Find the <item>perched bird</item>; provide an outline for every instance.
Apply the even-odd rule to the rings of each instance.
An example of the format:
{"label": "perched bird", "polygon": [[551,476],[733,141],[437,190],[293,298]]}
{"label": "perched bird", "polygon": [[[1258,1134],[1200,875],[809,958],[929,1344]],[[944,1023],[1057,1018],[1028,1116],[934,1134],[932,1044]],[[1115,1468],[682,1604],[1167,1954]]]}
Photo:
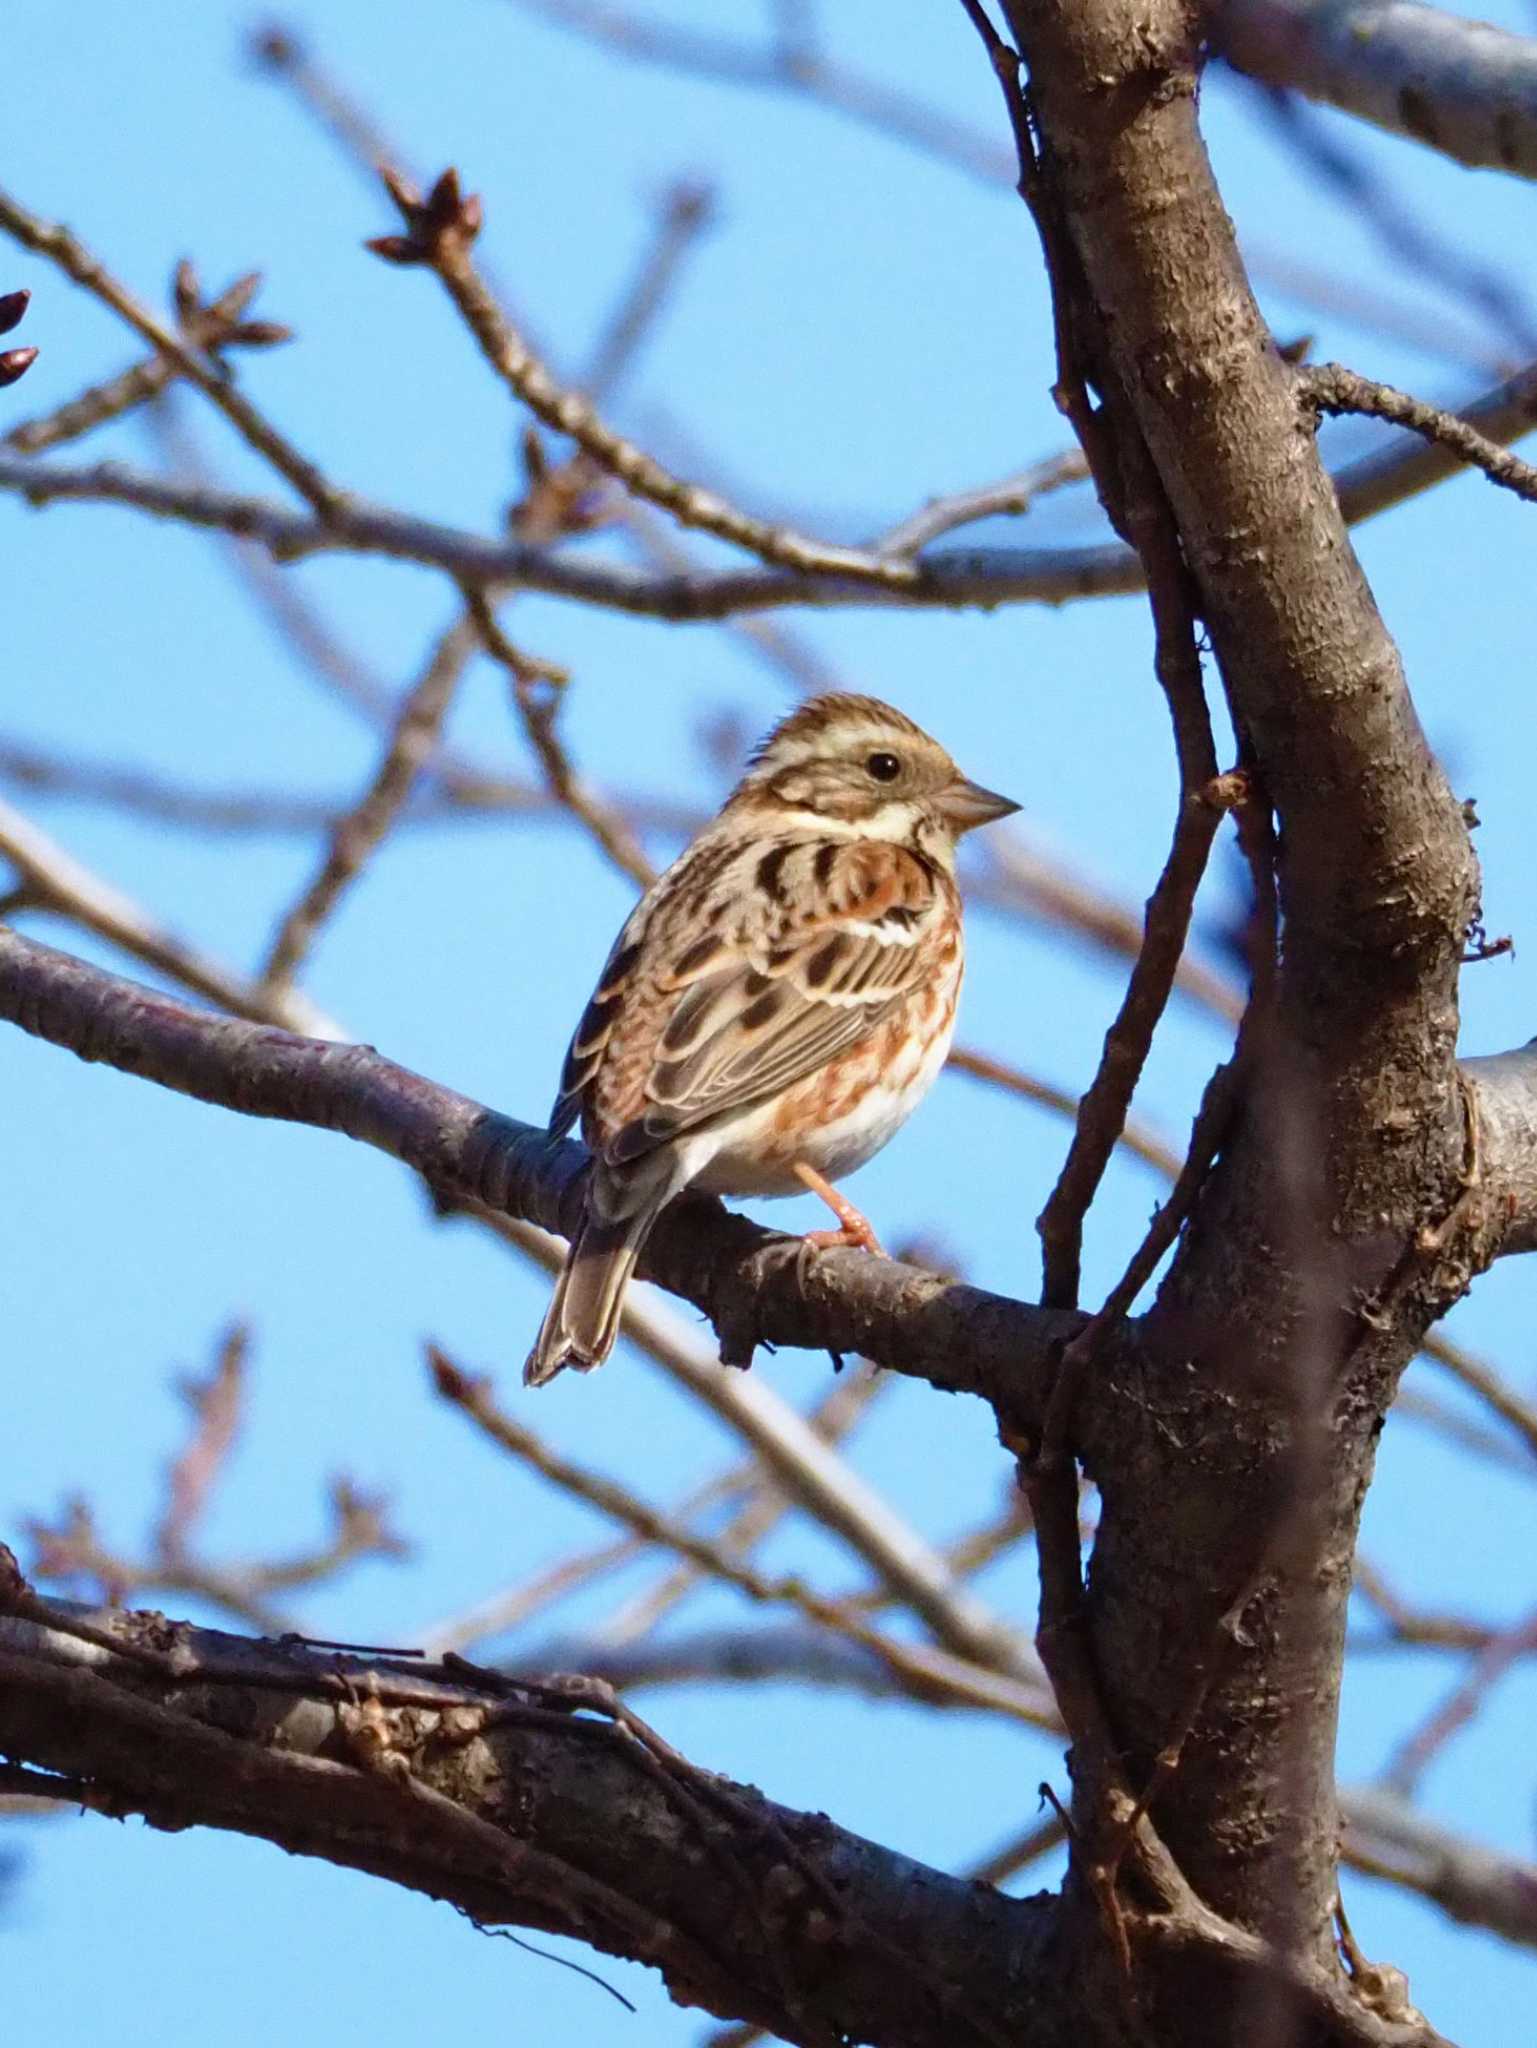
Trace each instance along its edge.
{"label": "perched bird", "polygon": [[593,1155],[582,1220],[524,1373],[529,1385],[602,1364],[615,1342],[625,1288],[655,1217],[685,1187],[721,1194],[779,1196],[812,1189],[832,1207],[840,1228],[811,1234],[807,1243],[879,1246],[867,1221],[830,1184],[870,1159],[906,1120],[930,1086],[948,1054],[963,966],[962,912],[953,869],[960,835],[1019,807],[964,777],[943,748],[903,714],[873,698],[833,693],[804,702],[763,741],[720,812],[648,891],[621,930],[570,1045],[549,1126],[559,1136],[578,1120]]}

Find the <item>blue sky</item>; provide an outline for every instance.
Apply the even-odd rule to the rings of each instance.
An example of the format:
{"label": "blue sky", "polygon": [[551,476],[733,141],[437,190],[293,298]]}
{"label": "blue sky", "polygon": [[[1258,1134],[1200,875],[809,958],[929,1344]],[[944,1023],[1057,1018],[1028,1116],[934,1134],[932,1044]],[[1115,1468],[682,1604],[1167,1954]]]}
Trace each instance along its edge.
{"label": "blue sky", "polygon": [[[850,538],[1060,445],[1038,254],[1018,201],[811,108],[616,63],[492,0],[446,0],[432,11],[331,0],[292,19],[426,170],[453,160],[487,204],[484,250],[528,323],[568,370],[584,362],[674,177],[709,178],[719,212],[614,411],[619,423],[765,512]],[[220,1554],[290,1552],[318,1535],[328,1474],[388,1489],[412,1559],[363,1567],[304,1609],[317,1633],[398,1641],[596,1534],[589,1517],[483,1448],[426,1392],[419,1345],[428,1333],[514,1391],[545,1283],[465,1227],[434,1225],[405,1174],[339,1138],[224,1116],[9,1034],[0,1038],[6,1172],[0,1302],[8,1340],[0,1536],[81,1490],[121,1544],[139,1540],[182,1421],[172,1379],[203,1364],[232,1314],[255,1326],[250,1424],[208,1530]],[[92,5],[14,12],[0,84],[3,182],[34,210],[66,220],[147,298],[188,253],[211,282],[263,267],[261,310],[298,328],[297,344],[247,361],[250,391],[344,485],[487,531],[508,495],[518,421],[428,278],[379,265],[359,245],[391,225],[384,203],[243,54],[244,8]],[[295,2048],[332,2039],[337,2008],[382,2048],[447,2030],[671,2048],[700,2034],[647,1973],[604,1963],[639,2013],[414,1897],[243,1841],[62,1820],[7,1832],[26,1860],[4,1903],[8,2005],[20,2037],[192,2048],[215,2010],[227,2048],[266,2036],[275,2004]],[[369,771],[375,740],[298,669],[204,538],[101,507],[28,512],[0,498],[7,645],[0,736],[198,781],[351,796]],[[517,1115],[543,1117],[565,1037],[630,892],[570,831],[505,821],[402,834],[351,895],[311,961],[306,987],[360,1039]],[[938,733],[972,772],[1020,798],[1031,838],[1128,900],[1145,895],[1167,842],[1173,773],[1140,600],[948,618],[849,611],[791,621],[850,685],[887,695]],[[1478,797],[1489,930],[1516,934],[1517,954],[1467,973],[1464,1047],[1494,1050],[1531,1034],[1532,510],[1467,477],[1360,530],[1362,556],[1458,793]],[[640,1703],[688,1754],[933,1861],[963,1864],[1027,1818],[1052,1748],[992,1722],[776,1689],[766,1696],[679,1690]],[[1203,104],[1219,175],[1278,333],[1437,398],[1478,389],[1461,337],[1515,351],[1420,265],[1411,275],[1277,143],[1244,87],[1215,77]],[[595,782],[706,803],[721,791],[700,727],[722,708],[753,733],[786,708],[787,686],[723,631],[637,622],[528,597],[514,611],[523,644],[572,670],[565,736]],[[1034,1222],[1066,1141],[1053,1119],[950,1077],[854,1190],[887,1240],[937,1235],[978,1282],[1029,1295],[1039,1284]],[[1533,1602],[1534,1489],[1394,1418],[1366,1520],[1369,1551],[1416,1599],[1514,1620]],[[21,799],[61,842],[190,936],[248,968],[315,860],[315,844],[286,836],[216,841],[55,800]],[[976,914],[963,1035],[1068,1086],[1086,1083],[1119,989],[1113,968]],[[632,1355],[593,1381],[569,1377],[521,1412],[572,1453],[664,1502],[715,1468],[730,1446]],[[1464,2044],[1508,2040],[1508,2011],[1537,1992],[1535,1960],[1358,1878],[1346,1890],[1362,1946],[1408,1967],[1416,2000]],[[893,1387],[858,1438],[859,1467],[939,1541],[990,1512],[1007,1477],[980,1410]],[[1328,119],[1420,218],[1504,272],[1537,329],[1530,190]],[[1518,1672],[1426,1781],[1429,1810],[1489,1842],[1532,1853],[1533,1787],[1522,1766],[1537,1687]],[[429,570],[326,560],[288,572],[386,681],[404,684],[453,601]],[[898,37],[886,9],[850,6],[828,33],[836,51],[996,131],[996,94],[957,6],[916,9]],[[20,253],[0,260],[0,285],[34,288],[24,338],[45,351],[6,413],[38,411],[133,356],[132,339],[87,298]],[[1365,1777],[1452,1678],[1445,1664],[1394,1654],[1352,1669],[1341,1772]],[[1453,1326],[1531,1391],[1531,1273],[1514,1262],[1484,1280]],[[1167,1131],[1184,1130],[1222,1036],[1184,1003],[1159,1039],[1141,1108]],[[1419,347],[1263,282],[1280,256],[1328,269],[1346,291],[1389,290],[1426,324]],[[1144,1169],[1117,1165],[1089,1234],[1086,1295],[1108,1286],[1157,1193]],[[498,674],[477,665],[455,706],[453,739],[487,760],[527,773]],[[218,420],[182,412],[230,481],[270,488]],[[757,1367],[802,1403],[826,1386],[826,1360],[786,1353]],[[852,1583],[830,1544],[786,1531],[766,1555]],[[1028,1559],[989,1577],[988,1597],[1023,1623],[1034,1600]],[[1028,538],[1078,538],[1091,524],[1068,499],[1031,515]],[[125,422],[85,453],[155,461],[142,426]],[[1225,857],[1201,906],[1208,934],[1231,899]],[[754,31],[757,7],[671,9]]]}

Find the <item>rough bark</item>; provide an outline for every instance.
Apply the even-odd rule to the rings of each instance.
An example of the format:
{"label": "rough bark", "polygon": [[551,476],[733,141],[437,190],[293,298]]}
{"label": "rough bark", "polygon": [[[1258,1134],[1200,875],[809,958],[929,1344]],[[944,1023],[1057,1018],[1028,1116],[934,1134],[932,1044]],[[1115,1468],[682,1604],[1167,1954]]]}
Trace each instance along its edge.
{"label": "rough bark", "polygon": [[[865,2041],[915,2048],[1074,2048],[1090,2036],[1055,1898],[1009,1899],[989,1886],[951,1877],[687,1763],[588,1680],[509,1682],[474,1667],[413,1666],[238,1638],[144,1614],[45,1606],[29,1594],[0,1550],[0,1749],[36,1767],[29,1789],[62,1797],[169,1829],[213,1825],[367,1872],[453,1904],[482,1926],[511,1923],[562,1933],[657,1968],[676,2002],[760,2024],[799,2048]],[[1439,2038],[1417,2020],[1383,2019],[1319,1971],[1278,1979],[1273,1960],[1240,1932],[1198,1917],[1175,1924],[1151,1971],[1232,2002],[1287,1986],[1320,2048],[1434,2048]]]}
{"label": "rough bark", "polygon": [[1240,1129],[1219,1164],[1150,1320],[1144,1414],[1090,1460],[1106,1506],[1090,1579],[1093,1645],[1115,1732],[1139,1778],[1182,1720],[1192,1659],[1250,1573],[1257,1593],[1156,1816],[1183,1870],[1209,1905],[1317,1959],[1330,1950],[1336,1838],[1332,1753],[1351,1554],[1376,1431],[1397,1376],[1431,1318],[1467,1283],[1470,1246],[1461,1240],[1416,1258],[1416,1233],[1454,1210],[1469,1137],[1454,1057],[1457,973],[1477,882],[1464,819],[1429,751],[1298,402],[1295,373],[1275,350],[1249,290],[1195,121],[1201,18],[1178,0],[1100,0],[1092,7],[1009,0],[1041,139],[1041,181],[1061,213],[1088,288],[1098,339],[1168,496],[1241,730],[1280,828],[1279,884],[1285,937],[1276,1012]]}

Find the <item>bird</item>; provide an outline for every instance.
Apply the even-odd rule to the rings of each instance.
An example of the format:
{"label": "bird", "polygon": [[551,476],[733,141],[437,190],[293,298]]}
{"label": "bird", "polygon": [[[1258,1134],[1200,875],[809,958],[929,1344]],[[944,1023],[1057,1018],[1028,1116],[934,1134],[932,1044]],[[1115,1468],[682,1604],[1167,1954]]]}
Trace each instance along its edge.
{"label": "bird", "polygon": [[842,1243],[881,1251],[872,1226],[833,1184],[866,1162],[896,1133],[931,1086],[949,1051],[964,963],[962,910],[953,870],[959,837],[1020,807],[963,775],[944,748],[902,712],[872,697],[835,692],[804,700],[762,740],[721,809],[645,894],[620,930],[569,1045],[548,1129],[556,1137],[580,1125],[592,1157],[581,1220],[523,1375],[529,1386],[602,1365],[615,1344],[626,1287],[656,1216],[683,1189],[746,1197],[816,1192],[834,1212],[838,1228],[807,1234],[807,1251]]}

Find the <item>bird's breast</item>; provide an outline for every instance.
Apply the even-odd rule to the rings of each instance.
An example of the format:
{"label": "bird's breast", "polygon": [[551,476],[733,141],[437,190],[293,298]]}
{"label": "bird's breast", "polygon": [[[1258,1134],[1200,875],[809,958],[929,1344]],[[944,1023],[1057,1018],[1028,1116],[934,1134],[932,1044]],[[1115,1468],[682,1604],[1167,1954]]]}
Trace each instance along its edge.
{"label": "bird's breast", "polygon": [[793,1168],[802,1162],[834,1182],[854,1172],[885,1146],[925,1097],[949,1054],[961,973],[958,951],[948,969],[885,1018],[873,1033],[823,1068],[736,1118],[720,1133],[721,1143],[693,1183],[704,1191],[732,1196],[785,1196],[805,1191]]}

